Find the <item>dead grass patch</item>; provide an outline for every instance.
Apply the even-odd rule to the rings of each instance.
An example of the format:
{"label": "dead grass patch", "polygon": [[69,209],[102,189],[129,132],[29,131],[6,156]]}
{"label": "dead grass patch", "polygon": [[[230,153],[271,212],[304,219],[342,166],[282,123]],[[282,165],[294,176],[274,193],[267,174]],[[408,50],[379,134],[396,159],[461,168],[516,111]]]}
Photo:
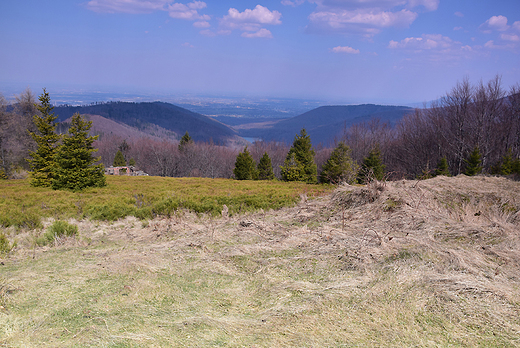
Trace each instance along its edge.
{"label": "dead grass patch", "polygon": [[48,346],[195,347],[208,346],[293,347],[436,346],[485,347],[520,346],[520,249],[518,212],[520,191],[519,183],[496,177],[439,177],[430,180],[390,182],[371,187],[343,186],[329,196],[301,202],[292,208],[215,217],[187,212],[151,219],[146,225],[132,216],[113,223],[77,220],[78,237],[53,247],[29,248],[22,241],[1,267],[3,277],[15,291],[9,294],[5,312],[0,311],[0,343],[9,346]]}

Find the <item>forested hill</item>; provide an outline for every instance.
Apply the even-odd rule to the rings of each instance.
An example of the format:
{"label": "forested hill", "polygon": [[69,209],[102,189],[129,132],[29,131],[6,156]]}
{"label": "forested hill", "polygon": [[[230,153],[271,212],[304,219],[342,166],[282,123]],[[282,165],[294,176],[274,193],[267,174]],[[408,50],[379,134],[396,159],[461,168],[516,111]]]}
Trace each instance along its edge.
{"label": "forested hill", "polygon": [[333,139],[342,135],[343,130],[357,123],[378,119],[384,122],[388,122],[393,125],[402,118],[405,114],[413,112],[413,108],[402,106],[388,106],[368,104],[362,105],[332,106],[322,106],[295,117],[278,122],[272,128],[256,129],[249,129],[241,131],[239,135],[250,137],[255,137],[270,140],[284,141],[290,144],[293,140],[295,135],[300,132],[301,128],[305,128],[310,136],[314,145],[321,143],[327,145],[335,140]]}
{"label": "forested hill", "polygon": [[84,106],[61,106],[55,107],[53,111],[58,117],[58,122],[62,122],[76,113],[84,114],[97,115],[126,124],[133,127],[140,129],[150,124],[154,124],[171,131],[175,132],[181,136],[187,131],[195,141],[207,141],[212,140],[216,143],[226,143],[231,139],[236,137],[235,131],[223,124],[208,117],[168,103],[160,102],[145,102],[141,103],[123,102],[110,102],[108,103]]}

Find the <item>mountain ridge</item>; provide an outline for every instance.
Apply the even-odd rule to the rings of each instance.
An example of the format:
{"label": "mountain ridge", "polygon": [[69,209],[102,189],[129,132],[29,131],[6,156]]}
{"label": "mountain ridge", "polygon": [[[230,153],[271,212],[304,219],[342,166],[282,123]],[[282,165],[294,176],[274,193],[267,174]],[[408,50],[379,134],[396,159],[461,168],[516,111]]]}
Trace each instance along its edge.
{"label": "mountain ridge", "polygon": [[391,106],[371,104],[362,104],[358,105],[341,105],[321,106],[297,116],[279,121],[270,127],[254,128],[241,127],[237,129],[239,135],[244,137],[259,138],[266,140],[284,141],[290,143],[303,127],[304,127],[311,138],[314,145],[321,143],[327,145],[335,140],[341,133],[345,129],[357,123],[365,122],[375,119],[395,125],[405,114],[412,112],[415,109],[404,106]]}
{"label": "mountain ridge", "polygon": [[57,121],[62,122],[76,113],[91,115],[98,115],[111,120],[122,123],[141,130],[148,127],[152,124],[173,132],[180,137],[187,131],[195,141],[213,141],[216,143],[226,144],[235,141],[239,141],[238,137],[235,131],[228,126],[211,118],[165,102],[144,102],[140,103],[126,102],[112,102],[85,106],[56,106],[53,111],[58,117]]}

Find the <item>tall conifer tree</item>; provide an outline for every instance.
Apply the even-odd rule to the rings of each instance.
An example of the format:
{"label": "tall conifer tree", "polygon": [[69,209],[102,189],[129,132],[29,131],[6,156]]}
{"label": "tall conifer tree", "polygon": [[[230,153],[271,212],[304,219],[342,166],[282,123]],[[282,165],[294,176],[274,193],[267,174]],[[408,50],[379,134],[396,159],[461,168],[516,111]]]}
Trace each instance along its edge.
{"label": "tall conifer tree", "polygon": [[182,153],[186,147],[187,146],[193,143],[193,141],[188,132],[187,130],[184,136],[181,138],[178,147],[178,148]]}
{"label": "tall conifer tree", "polygon": [[36,106],[40,113],[33,116],[33,120],[38,132],[28,132],[37,144],[37,151],[29,153],[32,159],[27,159],[32,170],[31,177],[31,186],[51,186],[55,171],[55,158],[56,150],[60,137],[56,132],[56,122],[57,116],[50,112],[55,108],[51,105],[49,95],[45,88],[39,98],[41,104]]}
{"label": "tall conifer tree", "polygon": [[450,176],[449,168],[448,163],[446,157],[442,157],[439,161],[437,165],[437,167],[434,172],[435,176],[442,175],[446,176]]}
{"label": "tall conifer tree", "polygon": [[260,160],[258,166],[258,179],[261,180],[273,180],[274,176],[271,159],[270,158],[266,151]]}
{"label": "tall conifer tree", "polygon": [[56,156],[56,174],[52,184],[53,189],[68,189],[78,191],[88,187],[102,187],[106,185],[104,173],[104,169],[102,164],[97,165],[93,164],[101,159],[93,157],[93,153],[98,150],[93,147],[93,143],[99,136],[89,136],[88,133],[92,125],[92,121],[87,121],[77,112],[72,118],[68,134],[63,137],[63,145],[59,147]]}
{"label": "tall conifer tree", "polygon": [[120,149],[119,151],[118,149],[114,158],[113,165],[115,167],[126,166],[126,161],[124,156]]}
{"label": "tall conifer tree", "polygon": [[256,164],[253,158],[249,152],[246,145],[246,147],[243,152],[239,153],[236,159],[235,167],[233,171],[236,179],[239,180],[257,180],[258,174],[256,168]]}
{"label": "tall conifer tree", "polygon": [[464,173],[465,174],[469,176],[473,176],[482,172],[482,164],[481,155],[478,146],[476,146],[469,156],[465,161],[466,165],[466,169]]}
{"label": "tall conifer tree", "polygon": [[282,178],[287,181],[302,181],[310,183],[317,183],[317,166],[314,161],[315,152],[312,148],[312,144],[310,138],[305,129],[302,129],[299,135],[296,135],[292,146],[288,153],[284,164],[281,169]]}
{"label": "tall conifer tree", "polygon": [[379,180],[383,180],[385,173],[385,165],[383,164],[381,152],[377,144],[369,153],[367,157],[363,161],[361,168],[358,174],[358,183],[365,184],[369,182],[374,179]]}
{"label": "tall conifer tree", "polygon": [[345,182],[350,184],[354,183],[359,167],[351,158],[351,149],[341,141],[333,151],[330,157],[324,165],[320,177],[320,182],[337,184],[341,182]]}

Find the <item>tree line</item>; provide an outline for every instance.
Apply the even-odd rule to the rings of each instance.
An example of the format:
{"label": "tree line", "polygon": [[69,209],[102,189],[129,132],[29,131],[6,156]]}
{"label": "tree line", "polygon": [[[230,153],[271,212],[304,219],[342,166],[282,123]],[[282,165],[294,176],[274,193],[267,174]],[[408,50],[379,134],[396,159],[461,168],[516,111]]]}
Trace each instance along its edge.
{"label": "tree line", "polygon": [[[439,175],[450,175],[483,173],[508,175],[520,173],[520,86],[516,85],[505,91],[499,76],[486,83],[471,84],[467,78],[458,83],[443,97],[426,108],[416,109],[414,113],[404,116],[395,127],[375,119],[344,129],[343,134],[336,139],[334,147],[312,146],[311,141],[304,129],[296,135],[292,145],[283,143],[258,141],[245,148],[227,147],[209,142],[194,142],[187,132],[178,142],[145,138],[127,139],[113,135],[103,135],[92,143],[100,159],[100,163],[107,167],[115,164],[134,165],[151,175],[178,177],[191,176],[217,178],[294,180],[310,182],[364,182],[369,178],[383,179],[424,178]],[[17,97],[14,106],[9,106],[0,95],[0,176],[15,177],[24,170],[32,170],[26,160],[38,147],[30,134],[38,131],[32,116],[42,113],[29,90]],[[58,124],[55,131],[63,136],[69,126]]]}

